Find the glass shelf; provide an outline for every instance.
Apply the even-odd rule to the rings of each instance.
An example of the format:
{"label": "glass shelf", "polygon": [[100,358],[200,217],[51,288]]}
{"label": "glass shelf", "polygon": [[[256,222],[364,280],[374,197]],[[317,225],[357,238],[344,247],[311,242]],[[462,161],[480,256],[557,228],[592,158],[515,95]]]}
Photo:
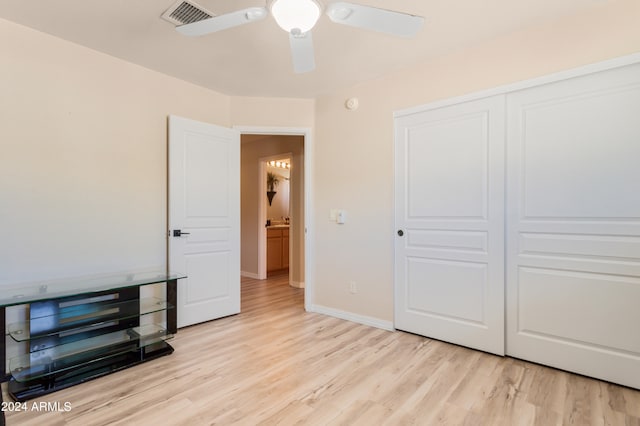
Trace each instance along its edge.
{"label": "glass shelf", "polygon": [[185,274],[154,270],[155,271],[131,272],[124,272],[53,280],[24,283],[0,283],[0,307],[4,307],[31,303],[38,301],[47,300],[80,294],[91,294],[91,293],[159,283],[185,278]]}
{"label": "glass shelf", "polygon": [[107,358],[124,353],[138,350],[147,346],[167,340],[173,337],[164,327],[154,324],[150,324],[106,334],[15,357],[9,360],[10,373],[17,382],[25,382],[50,376],[57,376],[67,371],[77,369],[82,366],[99,362]]}
{"label": "glass shelf", "polygon": [[[30,320],[34,322],[58,324],[57,328],[47,333],[43,333],[32,336],[30,333],[31,325],[30,321],[21,322],[8,325],[9,334],[16,342],[25,342],[37,337],[51,336],[73,332],[77,333],[99,329],[114,321],[127,319],[175,308],[165,300],[159,298],[151,297],[138,300],[133,300],[100,305],[96,311],[86,313],[86,307],[80,306],[76,312],[67,309],[63,315],[53,315],[34,318]],[[132,312],[128,315],[122,315],[122,312]]]}

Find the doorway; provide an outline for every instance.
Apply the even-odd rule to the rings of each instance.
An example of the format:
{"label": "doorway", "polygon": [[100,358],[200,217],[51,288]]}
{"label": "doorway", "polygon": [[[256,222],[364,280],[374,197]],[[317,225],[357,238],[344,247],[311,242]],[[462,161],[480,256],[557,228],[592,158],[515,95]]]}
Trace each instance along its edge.
{"label": "doorway", "polygon": [[[297,169],[292,160],[294,154],[289,152],[260,159],[258,165],[259,175],[258,210],[259,214],[258,239],[258,270],[260,278],[264,279],[271,276],[287,274],[289,278],[289,284],[293,287],[301,288],[299,274],[293,275],[294,269],[289,268],[290,253],[295,254],[300,249],[291,236],[293,223],[291,215],[296,216],[299,211],[300,198],[299,183],[290,168]],[[259,224],[264,224],[264,230]],[[299,178],[300,173],[294,174]]]}
{"label": "doorway", "polygon": [[[279,225],[285,225],[288,217],[289,261],[289,284],[293,287],[304,288],[306,310],[312,305],[309,289],[310,285],[307,275],[309,233],[306,224],[310,222],[310,214],[308,194],[309,177],[308,158],[306,154],[310,144],[310,129],[240,128],[235,128],[241,132],[241,273],[244,278],[267,279],[267,231],[266,224],[268,201],[267,194],[267,161],[278,161],[286,158],[290,159],[290,175],[287,182],[290,186],[290,205],[289,214],[279,214],[274,221]],[[276,194],[274,200],[279,199],[281,203],[283,194]]]}

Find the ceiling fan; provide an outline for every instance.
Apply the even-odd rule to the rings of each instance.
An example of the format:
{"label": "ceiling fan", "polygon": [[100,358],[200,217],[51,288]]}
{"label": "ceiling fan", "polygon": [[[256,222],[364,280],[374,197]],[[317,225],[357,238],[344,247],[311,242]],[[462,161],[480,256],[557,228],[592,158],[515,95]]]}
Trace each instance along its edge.
{"label": "ceiling fan", "polygon": [[[303,73],[311,71],[315,68],[315,61],[311,31],[320,17],[323,7],[318,0],[268,0],[268,7],[252,7],[179,26],[175,29],[180,33],[189,36],[198,36],[216,32],[261,20],[267,17],[270,12],[279,26],[289,34],[290,45],[295,73]],[[346,2],[333,2],[326,5],[325,12],[329,19],[335,23],[405,37],[412,37],[421,29],[424,22],[423,17],[362,5]]]}

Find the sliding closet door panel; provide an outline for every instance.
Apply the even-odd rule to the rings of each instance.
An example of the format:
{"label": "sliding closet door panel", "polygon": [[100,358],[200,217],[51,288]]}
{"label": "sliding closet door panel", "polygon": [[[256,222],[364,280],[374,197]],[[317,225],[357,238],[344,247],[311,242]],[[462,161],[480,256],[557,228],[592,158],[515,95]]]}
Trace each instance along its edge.
{"label": "sliding closet door panel", "polygon": [[504,353],[504,96],[499,96],[410,115],[396,119],[396,195],[395,214],[397,227],[395,269],[395,328],[498,354]]}
{"label": "sliding closet door panel", "polygon": [[508,147],[507,212],[507,354],[633,387],[640,387],[640,255],[640,65],[634,65],[512,93],[507,96]]}

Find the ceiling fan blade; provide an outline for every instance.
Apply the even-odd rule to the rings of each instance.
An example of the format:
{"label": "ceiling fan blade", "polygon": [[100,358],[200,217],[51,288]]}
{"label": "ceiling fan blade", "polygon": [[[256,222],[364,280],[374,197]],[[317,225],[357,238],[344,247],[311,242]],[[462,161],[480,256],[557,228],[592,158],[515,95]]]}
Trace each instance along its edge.
{"label": "ceiling fan blade", "polygon": [[328,16],[333,22],[359,28],[381,32],[399,36],[408,37],[414,36],[422,28],[424,21],[423,17],[377,8],[345,2],[336,2],[328,5],[326,12]]}
{"label": "ceiling fan blade", "polygon": [[262,7],[253,7],[221,15],[216,16],[203,20],[192,23],[179,26],[175,28],[181,34],[189,36],[199,36],[219,31],[257,21],[264,19],[268,14],[267,8]]}
{"label": "ceiling fan blade", "polygon": [[292,57],[295,73],[305,73],[315,69],[315,63],[313,43],[310,30],[306,33],[294,34],[294,32],[290,33],[289,36]]}

